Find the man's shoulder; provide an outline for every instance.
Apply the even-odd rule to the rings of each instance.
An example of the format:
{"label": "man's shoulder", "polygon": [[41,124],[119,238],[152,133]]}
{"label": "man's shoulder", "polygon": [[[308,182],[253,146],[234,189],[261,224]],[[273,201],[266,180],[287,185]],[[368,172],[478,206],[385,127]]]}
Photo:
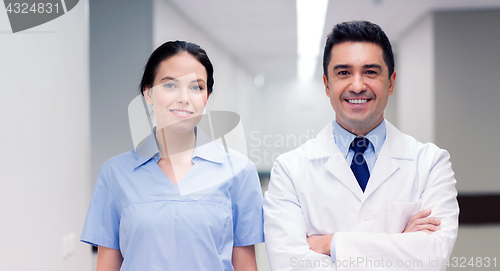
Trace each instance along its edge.
{"label": "man's shoulder", "polygon": [[328,134],[332,132],[332,126],[329,122],[314,138],[308,140],[304,143],[298,147],[290,151],[286,152],[282,154],[277,158],[275,163],[303,163],[311,160],[312,159],[317,159],[322,157],[326,157],[330,156],[329,149],[335,145],[332,134]]}
{"label": "man's shoulder", "polygon": [[312,138],[314,139],[310,139],[303,144],[298,147],[294,149],[284,153],[279,156],[278,156],[277,160],[281,160],[300,159],[308,159],[310,155],[316,147],[318,139],[316,138]]}
{"label": "man's shoulder", "polygon": [[398,153],[402,152],[405,148],[407,149],[410,157],[416,159],[420,159],[424,157],[427,159],[431,156],[437,156],[449,153],[445,150],[440,148],[435,143],[429,142],[422,142],[410,135],[402,132],[392,125],[389,122],[387,127],[388,131],[387,140],[386,144],[389,144],[392,153],[398,152]]}

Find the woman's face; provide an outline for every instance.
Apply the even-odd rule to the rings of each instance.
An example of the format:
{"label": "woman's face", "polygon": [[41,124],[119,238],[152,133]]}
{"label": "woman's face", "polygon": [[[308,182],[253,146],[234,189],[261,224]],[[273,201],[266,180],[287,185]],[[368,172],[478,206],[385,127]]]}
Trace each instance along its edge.
{"label": "woman's face", "polygon": [[180,133],[184,133],[193,129],[199,122],[203,113],[208,97],[207,86],[207,73],[205,67],[195,58],[190,54],[186,52],[181,52],[165,60],[158,66],[153,88],[149,90],[144,90],[144,96],[148,104],[152,105],[156,119],[157,129],[166,129]]}

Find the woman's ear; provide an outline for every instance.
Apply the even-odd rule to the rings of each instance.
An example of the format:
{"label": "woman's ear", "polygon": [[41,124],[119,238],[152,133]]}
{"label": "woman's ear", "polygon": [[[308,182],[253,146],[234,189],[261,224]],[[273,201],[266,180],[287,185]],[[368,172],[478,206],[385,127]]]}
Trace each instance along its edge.
{"label": "woman's ear", "polygon": [[152,88],[149,87],[151,86],[147,86],[143,88],[143,95],[147,103],[147,104],[151,105],[153,104],[152,93]]}

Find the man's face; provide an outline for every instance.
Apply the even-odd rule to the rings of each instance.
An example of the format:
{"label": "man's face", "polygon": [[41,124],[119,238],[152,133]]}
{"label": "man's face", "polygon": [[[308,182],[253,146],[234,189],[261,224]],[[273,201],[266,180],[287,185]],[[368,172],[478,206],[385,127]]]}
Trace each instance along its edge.
{"label": "man's face", "polygon": [[393,94],[396,71],[389,78],[388,73],[388,68],[384,61],[382,48],[374,43],[364,42],[344,42],[333,46],[331,55],[331,59],[328,68],[328,79],[323,75],[326,93],[329,98],[336,115],[337,122],[344,128],[354,134],[360,136],[365,135],[379,124],[383,119],[384,110],[387,104],[388,96]]}

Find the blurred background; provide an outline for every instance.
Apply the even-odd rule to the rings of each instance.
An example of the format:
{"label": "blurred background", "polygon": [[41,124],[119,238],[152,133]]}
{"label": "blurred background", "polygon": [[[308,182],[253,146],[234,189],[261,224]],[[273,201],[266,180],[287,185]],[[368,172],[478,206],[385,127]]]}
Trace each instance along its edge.
{"label": "blurred background", "polygon": [[[500,259],[500,175],[497,157],[500,150],[500,76],[500,0],[377,0],[327,1],[311,0],[303,4],[293,0],[81,0],[76,7],[62,17],[28,30],[13,34],[4,7],[0,6],[0,143],[0,270],[67,270],[86,271],[95,269],[96,256],[89,245],[78,242],[99,167],[111,157],[133,149],[127,106],[140,93],[138,88],[144,66],[151,52],[165,41],[179,39],[196,43],[206,50],[215,67],[214,92],[207,109],[231,111],[239,114],[244,131],[247,155],[257,166],[265,192],[273,160],[280,154],[293,149],[316,135],[334,116],[322,82],[322,57],[325,38],[333,25],[341,21],[363,19],[379,24],[391,40],[395,54],[397,76],[395,92],[386,110],[386,118],[399,129],[423,142],[432,142],[449,151],[456,176],[461,210],[459,235],[452,257],[487,257]],[[264,245],[257,245],[259,271],[269,270]],[[479,268],[468,266],[459,270]]]}

